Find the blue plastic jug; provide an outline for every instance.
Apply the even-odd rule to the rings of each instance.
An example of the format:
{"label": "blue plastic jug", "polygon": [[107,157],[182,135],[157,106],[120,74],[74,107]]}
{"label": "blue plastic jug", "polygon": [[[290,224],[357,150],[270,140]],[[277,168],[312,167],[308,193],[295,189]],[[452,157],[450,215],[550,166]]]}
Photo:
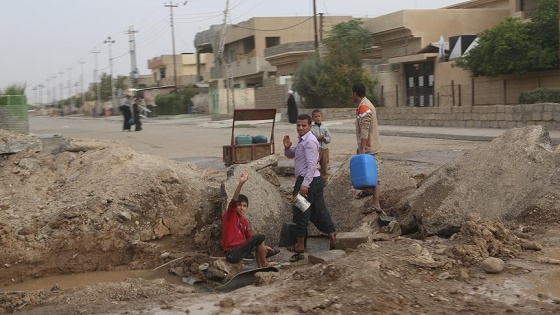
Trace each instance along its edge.
{"label": "blue plastic jug", "polygon": [[358,189],[366,189],[376,187],[378,183],[378,175],[377,170],[376,161],[373,155],[367,154],[358,154],[360,155],[353,156],[350,160],[350,173],[351,181],[353,188]]}

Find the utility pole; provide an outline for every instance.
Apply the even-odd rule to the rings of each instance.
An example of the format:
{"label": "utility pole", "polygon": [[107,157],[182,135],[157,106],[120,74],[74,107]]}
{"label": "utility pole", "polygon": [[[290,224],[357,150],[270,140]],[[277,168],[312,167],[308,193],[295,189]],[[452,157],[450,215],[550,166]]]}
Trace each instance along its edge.
{"label": "utility pole", "polygon": [[170,8],[170,22],[172,37],[172,41],[173,59],[173,63],[174,67],[173,68],[174,76],[174,80],[175,92],[177,92],[178,85],[177,82],[177,65],[176,61],[175,44],[174,26],[173,19],[173,8],[178,6],[177,4],[173,4],[170,0],[169,4],[165,4],[164,6]]}
{"label": "utility pole", "polygon": [[135,35],[133,35],[139,31],[135,30],[134,31],[134,26],[130,26],[127,32],[129,35],[129,44],[131,63],[130,81],[133,88],[136,88],[137,85],[138,73],[136,55],[135,39]]}
{"label": "utility pole", "polygon": [[315,52],[318,53],[319,45],[318,37],[317,22],[317,21],[316,0],[313,0],[313,13],[314,35],[314,42]]}
{"label": "utility pole", "polygon": [[71,81],[72,83],[72,74],[71,76],[72,67],[68,67],[67,69],[69,72],[68,89],[68,98],[69,100],[72,96],[72,89],[71,85],[72,87]]}
{"label": "utility pole", "polygon": [[56,101],[56,78],[57,78],[56,74],[51,77],[52,81],[52,105],[55,105]]}
{"label": "utility pole", "polygon": [[96,84],[96,103],[95,107],[92,112],[92,117],[95,117],[97,112],[100,108],[100,87],[101,83],[98,76],[98,63],[97,54],[101,52],[95,48],[91,51],[94,55],[94,63],[93,80]]}
{"label": "utility pole", "polygon": [[58,73],[60,78],[59,95],[60,101],[64,100],[63,99],[63,76],[64,72],[62,71]]}
{"label": "utility pole", "polygon": [[227,21],[229,9],[229,0],[226,0],[226,6],[224,12],[224,19],[221,30],[220,42],[219,46],[218,55],[218,61],[220,64],[220,69],[222,72],[222,77],[224,77],[224,69],[225,71],[226,98],[227,106],[227,112],[235,110],[234,83],[233,71],[231,67],[231,60],[225,57],[225,45],[227,30]]}
{"label": "utility pole", "polygon": [[104,42],[109,44],[109,52],[110,72],[111,91],[112,105],[112,109],[116,108],[115,95],[115,89],[113,77],[113,67],[112,50],[111,45],[116,42],[115,41],[111,39],[110,35]]}
{"label": "utility pole", "polygon": [[83,66],[85,63],[85,61],[81,60],[79,62],[81,70],[80,80],[80,84],[81,100],[82,100],[81,104],[82,108],[85,104],[85,100],[84,81],[84,70]]}

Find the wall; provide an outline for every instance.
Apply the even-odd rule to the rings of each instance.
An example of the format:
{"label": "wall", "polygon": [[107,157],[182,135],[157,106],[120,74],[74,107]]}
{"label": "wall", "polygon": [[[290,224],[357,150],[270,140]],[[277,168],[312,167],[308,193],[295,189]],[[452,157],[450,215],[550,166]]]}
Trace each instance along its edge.
{"label": "wall", "polygon": [[286,85],[276,85],[276,78],[270,78],[264,81],[264,86],[259,87],[255,88],[255,108],[279,108],[286,107],[287,97],[288,96],[287,91],[288,89]]}
{"label": "wall", "polygon": [[[538,104],[500,105],[438,108],[439,107],[428,107],[376,108],[379,125],[423,126],[446,127],[475,128],[493,128],[506,129],[531,125],[542,125],[551,130],[560,130],[560,104],[552,103]],[[321,108],[325,121],[334,120],[354,119],[355,115],[355,108]],[[282,121],[287,121],[287,108],[281,108]],[[305,113],[310,114],[313,109],[300,109],[299,114]]]}
{"label": "wall", "polygon": [[393,125],[422,126],[455,127],[494,128],[507,128],[522,127],[528,125],[543,125],[550,129],[560,130],[560,104],[550,103],[543,104],[496,105],[484,106],[468,106],[440,108],[436,107],[377,108],[378,119],[380,124]]}

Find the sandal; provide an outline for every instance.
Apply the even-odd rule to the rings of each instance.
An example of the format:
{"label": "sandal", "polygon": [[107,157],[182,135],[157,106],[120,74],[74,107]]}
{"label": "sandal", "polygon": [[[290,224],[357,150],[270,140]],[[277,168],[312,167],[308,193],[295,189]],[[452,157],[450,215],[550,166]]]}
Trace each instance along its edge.
{"label": "sandal", "polygon": [[365,190],[361,190],[357,195],[356,193],[355,199],[361,199],[365,197],[373,195],[373,192],[367,191]]}
{"label": "sandal", "polygon": [[270,250],[272,251],[267,252],[266,257],[267,258],[274,256],[280,253],[280,250],[275,248],[275,249]]}
{"label": "sandal", "polygon": [[377,214],[382,214],[384,213],[382,209],[376,207],[372,207],[367,209],[366,209],[362,211],[362,214],[370,214],[374,212]]}
{"label": "sandal", "polygon": [[297,251],[295,248],[295,244],[293,245],[288,245],[286,248],[288,251],[296,253],[302,253],[306,250],[301,251]]}
{"label": "sandal", "polygon": [[289,260],[291,262],[297,262],[297,261],[305,259],[305,257],[303,253],[297,253],[293,255],[292,255]]}

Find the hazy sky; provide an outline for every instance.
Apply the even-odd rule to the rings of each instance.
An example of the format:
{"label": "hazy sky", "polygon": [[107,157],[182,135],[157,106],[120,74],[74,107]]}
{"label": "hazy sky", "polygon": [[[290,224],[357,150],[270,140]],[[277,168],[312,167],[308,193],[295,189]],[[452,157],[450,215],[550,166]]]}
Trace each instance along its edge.
{"label": "hazy sky", "polygon": [[[93,81],[94,55],[97,55],[99,71],[109,73],[109,44],[103,44],[109,35],[112,39],[113,75],[128,75],[131,68],[128,28],[133,26],[135,31],[138,69],[141,74],[148,74],[147,60],[165,54],[172,54],[170,19],[169,1],[159,0],[0,0],[0,85],[0,89],[14,83],[25,83],[30,104],[37,100],[31,89],[39,85],[50,86],[55,82],[58,88],[62,79],[64,88],[63,97],[68,97],[68,81],[72,82],[72,92],[81,91],[78,82],[83,71],[84,86]],[[226,0],[189,0],[171,3],[178,5],[174,9],[176,53],[194,52],[193,44],[195,33],[208,29],[211,24],[222,24]],[[327,15],[350,15],[356,17],[373,17],[404,9],[432,9],[466,1],[458,0],[316,0],[317,12]],[[230,23],[238,23],[254,17],[273,16],[310,16],[313,12],[313,0],[230,0]],[[45,87],[42,98],[46,99]],[[98,54],[91,53],[97,48]]]}

